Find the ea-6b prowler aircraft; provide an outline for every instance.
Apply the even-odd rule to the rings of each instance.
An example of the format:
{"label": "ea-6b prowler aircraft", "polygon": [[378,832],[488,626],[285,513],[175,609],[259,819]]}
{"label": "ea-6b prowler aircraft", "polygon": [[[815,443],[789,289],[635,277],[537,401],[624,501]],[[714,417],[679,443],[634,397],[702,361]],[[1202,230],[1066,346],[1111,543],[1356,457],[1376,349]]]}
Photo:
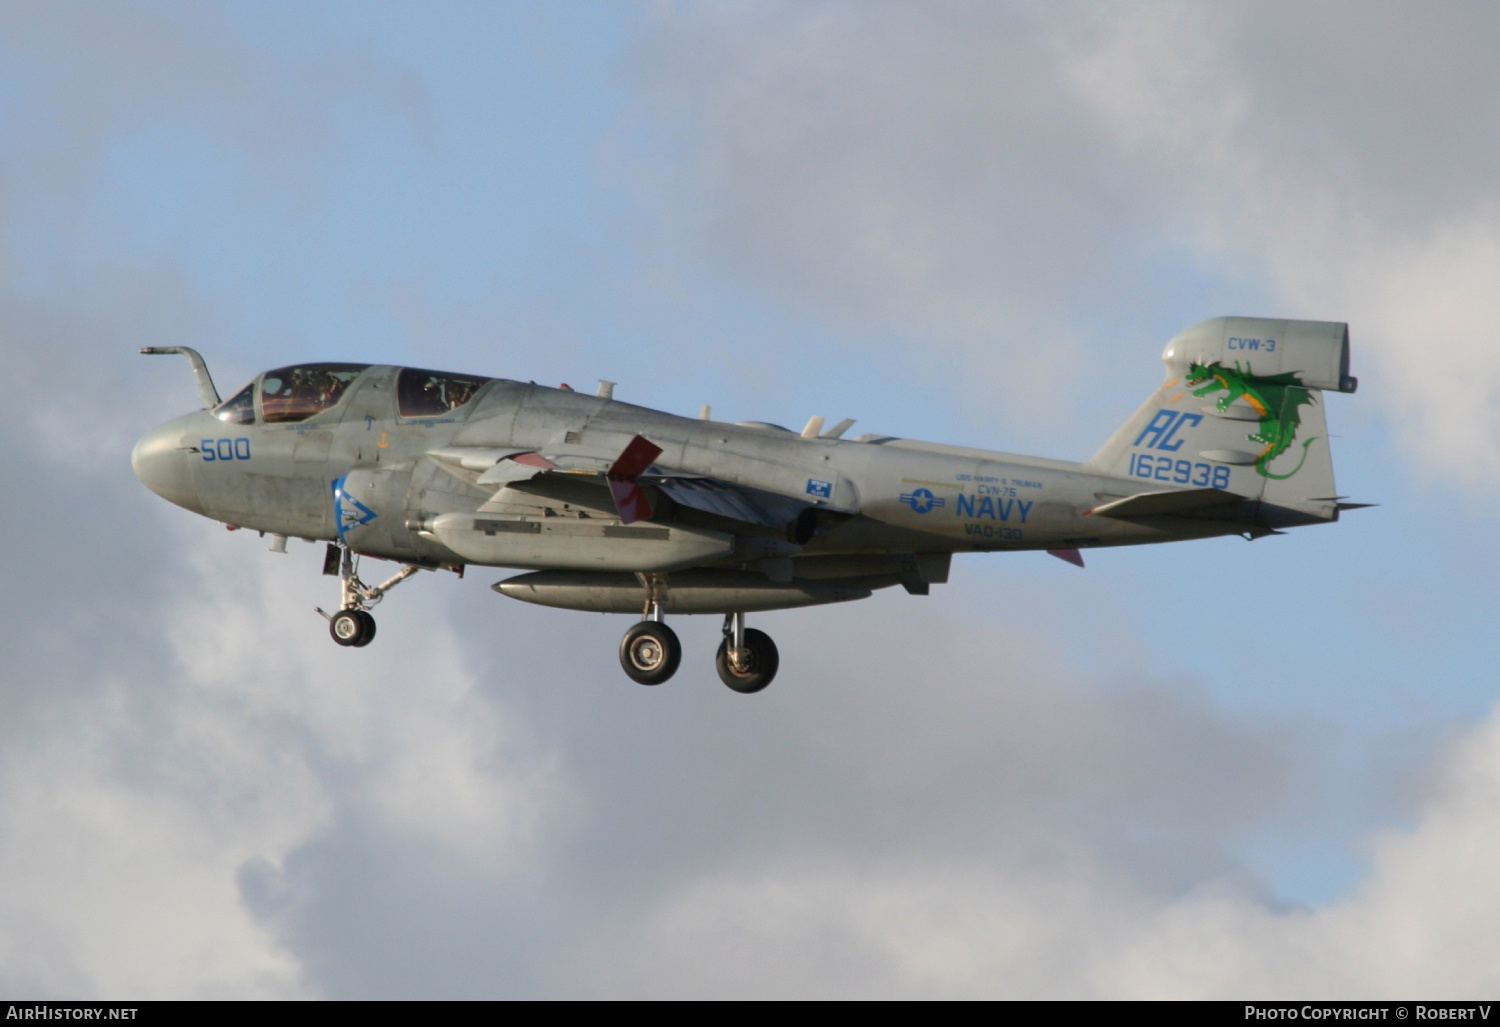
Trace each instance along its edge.
{"label": "ea-6b prowler aircraft", "polygon": [[[1165,348],[1166,381],[1090,460],[1074,463],[869,434],[846,440],[850,419],[825,430],[817,416],[799,433],[773,424],[682,417],[614,400],[609,381],[593,395],[504,379],[359,363],[313,363],[267,371],[222,402],[200,355],[185,346],[142,350],[190,357],[204,409],[169,421],[140,440],[131,456],[136,475],[162,498],[234,528],[259,529],[283,553],[288,536],[329,542],[324,573],[341,577],[341,603],[328,618],[333,640],[344,646],[366,646],[376,634],[370,609],[395,585],[423,568],[462,571],[468,564],[527,570],[492,586],[503,596],[565,609],[641,614],[619,646],[624,672],[641,684],[660,684],[676,672],[682,650],[665,614],[723,614],[725,638],[715,657],[719,676],[734,691],[758,692],[775,677],[780,657],[770,637],[744,625],[748,613],[855,600],[896,584],[917,595],[947,580],[952,553],[1042,549],[1082,567],[1081,549],[1240,534],[1252,539],[1296,526],[1334,521],[1352,505],[1336,494],[1322,393],[1354,391],[1346,324],[1232,317],[1205,321],[1176,336]],[[359,579],[360,555],[398,561],[401,571],[377,587]]]}

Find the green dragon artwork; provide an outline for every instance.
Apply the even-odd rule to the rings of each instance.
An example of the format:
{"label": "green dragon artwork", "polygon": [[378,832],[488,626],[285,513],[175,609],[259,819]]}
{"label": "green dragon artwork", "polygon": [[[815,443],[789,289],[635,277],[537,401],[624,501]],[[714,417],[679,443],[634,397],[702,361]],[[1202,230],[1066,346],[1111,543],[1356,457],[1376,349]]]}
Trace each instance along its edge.
{"label": "green dragon artwork", "polygon": [[1202,397],[1223,389],[1227,393],[1217,401],[1218,412],[1225,412],[1236,399],[1243,399],[1260,417],[1260,429],[1247,438],[1265,446],[1254,464],[1259,474],[1267,478],[1279,480],[1290,478],[1301,469],[1307,458],[1307,451],[1316,438],[1309,438],[1302,443],[1302,456],[1296,467],[1286,474],[1271,473],[1268,465],[1291,447],[1300,426],[1300,408],[1313,402],[1310,391],[1301,385],[1294,373],[1285,373],[1272,376],[1254,376],[1236,366],[1228,369],[1217,361],[1206,365],[1191,363],[1186,379],[1189,386],[1205,385],[1192,394]]}

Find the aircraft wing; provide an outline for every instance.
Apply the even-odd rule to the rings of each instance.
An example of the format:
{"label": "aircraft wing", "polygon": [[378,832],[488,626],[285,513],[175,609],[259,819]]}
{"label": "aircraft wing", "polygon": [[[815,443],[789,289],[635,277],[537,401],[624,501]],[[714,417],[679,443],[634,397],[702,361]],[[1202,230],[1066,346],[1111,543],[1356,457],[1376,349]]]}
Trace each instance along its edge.
{"label": "aircraft wing", "polygon": [[575,450],[563,453],[472,447],[451,447],[428,454],[453,470],[479,472],[474,484],[495,489],[495,503],[518,498],[515,493],[606,510],[614,507],[626,524],[654,515],[653,493],[664,495],[674,504],[733,521],[781,532],[816,504],[721,479],[685,473],[653,464],[661,449],[638,435],[620,452],[609,457]]}

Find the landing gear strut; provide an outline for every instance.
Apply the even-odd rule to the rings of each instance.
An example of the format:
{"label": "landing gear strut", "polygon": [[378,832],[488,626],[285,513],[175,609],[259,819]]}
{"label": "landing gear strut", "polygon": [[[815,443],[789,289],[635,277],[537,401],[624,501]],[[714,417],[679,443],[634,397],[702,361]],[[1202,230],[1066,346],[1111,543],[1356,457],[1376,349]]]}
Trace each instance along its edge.
{"label": "landing gear strut", "polygon": [[770,636],[761,631],[744,627],[744,613],[731,613],[725,617],[723,632],[725,636],[718,649],[715,659],[716,668],[721,679],[732,690],[744,694],[753,694],[766,688],[774,678],[779,667],[779,653]]}
{"label": "landing gear strut", "polygon": [[665,584],[658,576],[641,574],[640,578],[647,591],[643,619],[625,633],[620,646],[620,660],[626,675],[638,683],[646,685],[660,684],[671,678],[678,668],[681,658],[681,644],[675,632],[662,621],[662,604],[665,597]]}
{"label": "landing gear strut", "polygon": [[347,546],[331,542],[325,565],[325,573],[338,575],[341,580],[341,601],[338,613],[330,614],[318,607],[317,612],[329,621],[330,634],[335,642],[341,646],[364,647],[374,640],[376,632],[376,623],[368,608],[378,604],[387,592],[420,570],[417,565],[406,565],[388,580],[374,587],[365,584],[358,576],[358,559]]}

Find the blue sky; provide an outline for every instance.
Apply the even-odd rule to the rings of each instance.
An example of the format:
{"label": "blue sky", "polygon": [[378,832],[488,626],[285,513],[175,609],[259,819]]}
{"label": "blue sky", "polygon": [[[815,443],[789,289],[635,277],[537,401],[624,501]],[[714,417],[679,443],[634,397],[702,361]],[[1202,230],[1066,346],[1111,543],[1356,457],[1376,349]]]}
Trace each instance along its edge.
{"label": "blue sky", "polygon": [[[1354,71],[1335,62],[1304,94],[1282,92],[1322,33],[1394,46],[1383,15],[1337,6],[1288,26],[1255,7],[961,5],[293,4],[98,4],[17,6],[0,21],[0,256],[12,373],[71,376],[80,417],[35,392],[6,415],[14,470],[63,510],[106,496],[114,540],[60,514],[40,527],[41,548],[71,551],[29,611],[12,599],[14,685],[50,665],[83,705],[34,715],[96,722],[127,763],[166,718],[201,714],[223,669],[260,745],[238,772],[273,782],[290,759],[296,810],[265,849],[228,840],[256,831],[149,778],[134,799],[182,811],[150,844],[175,852],[201,833],[227,854],[200,875],[244,940],[240,968],[193,976],[191,944],[151,966],[73,942],[62,913],[35,912],[62,940],[55,965],[13,963],[0,978],[47,994],[735,994],[750,984],[695,952],[704,922],[738,922],[744,867],[782,867],[778,895],[817,894],[825,878],[888,910],[893,880],[948,880],[956,896],[1051,895],[1124,936],[1223,889],[1268,923],[1292,908],[1351,918],[1382,889],[1388,832],[1418,847],[1451,763],[1493,718],[1493,555],[1484,526],[1500,444],[1491,428],[1500,374],[1484,280],[1495,250],[1493,173],[1451,171],[1423,195],[1391,135],[1449,149],[1453,167],[1483,166],[1488,155],[1461,130],[1430,126],[1471,36],[1495,33],[1480,7],[1430,28],[1429,50],[1399,58],[1414,108],[1371,122]],[[1379,507],[1288,536],[1090,553],[1084,572],[1039,554],[963,558],[934,596],[767,617],[793,667],[756,711],[685,679],[665,698],[623,691],[612,657],[619,619],[510,608],[486,590],[490,577],[420,582],[381,610],[392,664],[334,670],[316,619],[281,612],[323,600],[310,549],[281,562],[149,498],[128,476],[128,442],[193,399],[184,368],[130,356],[153,340],[200,347],[224,393],[258,370],[311,357],[384,361],[587,386],[608,377],[621,398],[665,409],[799,424],[815,412],[872,431],[1082,459],[1155,387],[1165,339],[1199,319],[1230,313],[1350,320],[1360,392],[1328,403],[1340,491]],[[1039,979],[982,928],[949,936],[928,939],[971,954],[973,977],[925,977],[877,944],[831,977],[763,969],[790,994],[844,993],[909,979],[914,994],[1022,994],[1037,979],[1061,994],[1130,994],[1123,977],[1062,958]],[[38,610],[104,603],[87,584],[98,559],[139,595],[137,631],[100,640],[99,663],[58,658]],[[382,980],[367,967],[439,956],[384,936],[403,915],[477,941],[472,964]],[[449,649],[443,681],[407,738],[385,724],[435,638]],[[250,652],[285,644],[297,697],[265,714]],[[334,716],[313,693],[354,668],[389,679]],[[800,945],[829,928],[812,900],[756,933]],[[386,897],[363,923],[332,871],[371,849],[353,875]],[[458,782],[397,769],[438,766],[456,731],[474,751]],[[624,938],[662,956],[661,982],[632,986]],[[173,625],[225,602],[231,624],[186,641]],[[945,796],[962,796],[927,849],[907,838]],[[922,786],[887,782],[878,747],[895,746]],[[546,940],[498,979],[484,969],[517,950],[523,930]],[[1020,868],[1038,851],[1069,853],[1034,887]],[[440,823],[411,812],[461,794],[479,797]],[[1143,973],[1144,994],[1192,994],[1191,981]],[[1411,980],[1460,994],[1494,979],[1425,979],[1415,958]],[[1161,48],[1189,40],[1180,79],[1161,73]],[[17,814],[0,825],[18,847],[38,825]],[[1261,980],[1226,956],[1226,991]],[[680,825],[700,814],[727,839],[707,842]],[[690,654],[716,628],[684,625]],[[979,767],[974,796],[948,774]],[[1464,366],[1458,390],[1428,367]]]}

